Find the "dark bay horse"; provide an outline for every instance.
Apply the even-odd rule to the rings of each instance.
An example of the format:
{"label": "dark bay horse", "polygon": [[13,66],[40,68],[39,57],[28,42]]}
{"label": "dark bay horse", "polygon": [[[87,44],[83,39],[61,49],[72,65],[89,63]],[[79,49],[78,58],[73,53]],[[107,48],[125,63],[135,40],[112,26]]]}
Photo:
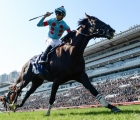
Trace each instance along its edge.
{"label": "dark bay horse", "polygon": [[25,102],[30,95],[42,84],[44,80],[47,80],[53,82],[52,88],[48,109],[46,115],[50,115],[50,111],[53,104],[55,100],[56,93],[60,85],[71,80],[74,80],[82,84],[86,88],[90,91],[90,93],[98,99],[102,105],[108,108],[113,112],[118,112],[121,110],[116,107],[108,103],[98,92],[93,86],[90,82],[88,77],[86,73],[85,72],[85,64],[83,56],[84,50],[86,47],[90,39],[100,37],[109,39],[109,40],[113,38],[115,31],[114,29],[113,29],[108,25],[97,18],[86,14],[86,18],[79,20],[78,23],[79,26],[77,30],[71,32],[64,37],[63,40],[66,40],[71,41],[57,47],[51,54],[49,60],[50,68],[52,76],[52,78],[50,79],[44,76],[32,73],[32,65],[30,64],[30,60],[24,65],[21,71],[21,75],[19,77],[16,81],[14,85],[20,83],[20,88],[18,92],[18,95],[24,87],[26,87],[29,82],[32,82],[31,88],[28,90],[24,98],[21,103],[16,105],[18,107],[22,107]]}

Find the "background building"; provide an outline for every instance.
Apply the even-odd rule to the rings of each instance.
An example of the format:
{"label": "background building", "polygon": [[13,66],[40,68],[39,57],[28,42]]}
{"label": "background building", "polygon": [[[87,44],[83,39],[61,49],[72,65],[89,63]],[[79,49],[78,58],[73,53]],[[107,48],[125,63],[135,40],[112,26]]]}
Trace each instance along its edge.
{"label": "background building", "polygon": [[8,81],[13,82],[14,82],[17,77],[19,76],[20,72],[17,72],[16,70],[11,72],[10,72],[8,76]]}
{"label": "background building", "polygon": [[4,82],[8,81],[8,75],[5,73],[1,75],[0,78],[0,82]]}
{"label": "background building", "polygon": [[14,71],[13,71],[8,74],[4,74],[0,75],[0,95],[2,95],[8,91],[8,89],[9,85],[10,85],[15,81],[18,76],[19,76],[20,72]]}

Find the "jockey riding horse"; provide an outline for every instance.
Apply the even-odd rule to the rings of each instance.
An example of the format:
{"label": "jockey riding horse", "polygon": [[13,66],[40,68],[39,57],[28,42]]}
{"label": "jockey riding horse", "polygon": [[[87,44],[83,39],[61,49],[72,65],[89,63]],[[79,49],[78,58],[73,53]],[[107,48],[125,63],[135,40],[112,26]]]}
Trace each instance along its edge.
{"label": "jockey riding horse", "polygon": [[[79,27],[75,30],[67,34],[64,38],[70,40],[71,42],[70,44],[66,44],[59,46],[53,51],[52,52],[49,58],[49,62],[48,62],[52,76],[51,80],[50,78],[49,80],[45,73],[44,76],[39,74],[34,74],[33,71],[33,64],[31,64],[31,60],[27,61],[25,65],[22,67],[21,74],[17,79],[14,84],[13,86],[17,85],[19,83],[21,84],[17,93],[17,97],[18,97],[22,89],[27,86],[31,81],[32,83],[30,88],[26,93],[26,94],[20,104],[17,104],[16,107],[22,107],[27,99],[31,94],[35,92],[35,91],[39,86],[43,84],[44,80],[48,80],[48,82],[53,82],[48,109],[46,115],[50,115],[50,112],[54,102],[57,91],[60,85],[72,80],[74,80],[80,83],[88,90],[89,90],[92,95],[95,96],[98,101],[105,107],[111,110],[111,112],[116,112],[114,113],[121,111],[120,109],[114,106],[107,102],[104,98],[94,87],[91,83],[85,71],[85,62],[83,57],[84,51],[88,43],[92,38],[96,38],[100,37],[109,39],[109,40],[113,38],[115,31],[115,30],[108,25],[97,18],[96,17],[85,14],[87,18],[81,19],[78,23]],[[16,97],[15,104],[17,99]]]}

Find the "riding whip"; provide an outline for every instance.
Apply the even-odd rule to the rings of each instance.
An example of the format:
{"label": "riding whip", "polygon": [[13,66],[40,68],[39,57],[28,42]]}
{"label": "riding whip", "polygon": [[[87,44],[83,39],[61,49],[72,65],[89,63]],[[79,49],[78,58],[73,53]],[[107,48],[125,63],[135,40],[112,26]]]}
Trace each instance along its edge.
{"label": "riding whip", "polygon": [[[43,15],[36,17],[29,20],[30,21],[36,19],[40,17],[41,17],[45,16]],[[53,14],[53,12],[50,13]]]}

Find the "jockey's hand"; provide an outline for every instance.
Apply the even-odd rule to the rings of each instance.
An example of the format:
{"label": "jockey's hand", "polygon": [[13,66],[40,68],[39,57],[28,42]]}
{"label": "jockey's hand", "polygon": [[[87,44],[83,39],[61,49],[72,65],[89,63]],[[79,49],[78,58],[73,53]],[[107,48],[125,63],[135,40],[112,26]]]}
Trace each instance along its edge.
{"label": "jockey's hand", "polygon": [[66,39],[64,39],[60,42],[63,43],[67,43],[68,40]]}
{"label": "jockey's hand", "polygon": [[67,38],[65,36],[61,38],[62,43],[63,42],[67,42]]}
{"label": "jockey's hand", "polygon": [[52,13],[51,12],[47,12],[44,16],[44,18],[45,18],[51,15]]}

